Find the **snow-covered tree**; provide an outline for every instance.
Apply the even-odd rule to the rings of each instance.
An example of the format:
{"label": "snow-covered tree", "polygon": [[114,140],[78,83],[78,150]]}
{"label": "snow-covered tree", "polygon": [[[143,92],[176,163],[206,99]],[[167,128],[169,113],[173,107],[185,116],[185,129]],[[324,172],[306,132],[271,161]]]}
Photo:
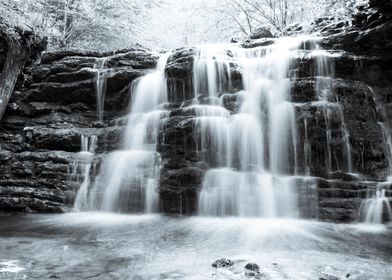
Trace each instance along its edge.
{"label": "snow-covered tree", "polygon": [[227,42],[232,37],[239,37],[248,35],[260,27],[266,27],[277,33],[282,33],[287,25],[298,22],[305,24],[319,17],[327,17],[344,18],[353,13],[357,4],[369,0],[348,0],[344,1],[330,0],[184,0],[34,0],[2,0],[9,7],[14,7],[24,12],[24,17],[16,16],[10,16],[15,21],[24,21],[47,35],[52,49],[65,48],[82,48],[100,50],[105,50],[128,47],[138,43],[153,48],[168,48],[212,42]]}

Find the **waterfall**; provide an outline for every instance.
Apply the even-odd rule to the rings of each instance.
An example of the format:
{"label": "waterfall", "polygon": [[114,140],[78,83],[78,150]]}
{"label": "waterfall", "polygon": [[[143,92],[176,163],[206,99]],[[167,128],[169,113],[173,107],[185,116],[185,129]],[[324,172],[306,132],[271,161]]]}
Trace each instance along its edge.
{"label": "waterfall", "polygon": [[382,102],[379,99],[379,98],[371,87],[368,87],[369,92],[370,91],[375,105],[376,119],[378,119],[378,125],[379,125],[383,135],[383,141],[385,149],[385,153],[388,164],[388,168],[386,174],[386,181],[392,181],[392,139],[390,123],[386,109]]}
{"label": "waterfall", "polygon": [[208,91],[208,96],[212,97],[217,96],[219,92],[222,93],[226,87],[224,86],[230,84],[230,60],[226,59],[228,54],[226,49],[222,48],[222,46],[217,44],[218,45],[211,45],[199,47],[194,58],[193,71],[193,81],[195,97],[203,91]]}
{"label": "waterfall", "polygon": [[104,58],[100,58],[96,59],[96,61],[94,65],[94,69],[96,72],[95,85],[97,105],[97,111],[98,119],[101,123],[103,121],[104,107],[104,102],[106,93],[107,83],[106,79],[104,75],[105,71],[105,67],[107,59],[105,56]]}
{"label": "waterfall", "polygon": [[127,118],[127,125],[124,132],[121,150],[112,152],[104,156],[99,173],[88,194],[89,204],[81,210],[98,210],[114,212],[144,212],[149,213],[157,211],[159,206],[159,196],[157,190],[157,186],[159,178],[160,157],[156,150],[158,132],[162,119],[167,115],[167,111],[160,109],[161,105],[167,102],[166,80],[164,71],[168,55],[161,55],[155,70],[135,81],[131,87],[132,100],[131,101],[130,112]]}
{"label": "waterfall", "polygon": [[386,172],[386,177],[385,182],[381,182],[377,183],[376,188],[372,187],[368,188],[367,198],[362,201],[358,213],[358,220],[359,222],[375,224],[382,224],[383,222],[392,221],[392,217],[391,204],[390,200],[386,195],[387,188],[391,189],[390,186],[392,182],[392,139],[390,126],[385,108],[379,100],[371,87],[368,87],[369,91],[371,92],[376,109],[376,118],[381,119],[378,123],[382,132],[386,158],[388,162],[388,166]]}
{"label": "waterfall", "polygon": [[335,158],[335,165],[337,170],[343,170],[348,173],[353,173],[351,153],[350,136],[345,124],[345,121],[342,107],[335,96],[333,88],[333,78],[335,73],[333,61],[330,54],[323,50],[314,42],[315,50],[310,54],[314,57],[315,63],[314,75],[316,80],[316,94],[318,98],[318,111],[324,116],[326,139],[326,162],[327,174],[333,171],[333,154],[331,146],[332,138],[331,119],[334,113],[339,118],[343,143],[343,148],[345,156],[345,167],[339,165],[339,161]]}
{"label": "waterfall", "polygon": [[[195,118],[196,132],[199,151],[207,151],[206,160],[210,166],[204,177],[198,203],[199,215],[226,216],[287,217],[298,217],[297,198],[295,192],[295,184],[298,164],[297,155],[297,134],[294,105],[290,101],[290,81],[288,77],[289,62],[292,54],[301,44],[301,38],[282,38],[271,46],[248,49],[225,45],[201,46],[195,56],[193,74],[196,96],[205,94],[209,97],[220,97],[222,109],[210,110],[211,105],[196,105],[203,108]],[[229,66],[236,63],[242,71],[243,90],[237,93],[242,102],[237,112],[230,113],[224,109],[223,99],[230,84]]]}
{"label": "waterfall", "polygon": [[[94,155],[98,139],[96,135],[89,136],[81,135],[81,151],[79,153],[81,164],[77,164],[82,167],[83,180],[78,190],[74,204],[74,211],[79,211],[84,208],[87,204],[88,196],[88,188],[90,184],[90,174],[92,166],[92,162],[94,158]],[[77,172],[77,166],[74,172]]]}
{"label": "waterfall", "polygon": [[387,178],[389,181],[392,176],[392,139],[390,131],[391,131],[387,126],[387,124],[382,122],[377,123],[379,124],[383,133],[385,146],[386,146],[386,152],[388,163]]}
{"label": "waterfall", "polygon": [[305,176],[309,176],[310,174],[311,155],[311,144],[308,138],[308,125],[307,118],[305,118],[304,121],[304,148],[303,146],[304,154],[304,160]]}
{"label": "waterfall", "polygon": [[381,224],[385,221],[392,221],[392,212],[389,200],[385,195],[386,189],[382,188],[382,184],[379,184],[375,193],[370,197],[364,200],[361,204],[359,212],[359,221],[366,223],[377,224]]}
{"label": "waterfall", "polygon": [[[325,171],[327,176],[336,170],[352,173],[350,136],[345,123],[343,108],[334,92],[334,66],[330,54],[320,49],[314,39],[297,37],[276,39],[271,45],[247,49],[234,44],[198,46],[194,54],[192,74],[192,89],[186,94],[178,111],[182,113],[186,123],[193,125],[191,144],[196,149],[198,160],[204,164],[199,168],[204,172],[197,200],[197,214],[204,216],[230,216],[253,217],[317,217],[317,206],[307,201],[305,197],[316,197],[316,180],[311,177],[313,125],[309,127],[307,118],[303,119],[304,137],[299,137],[296,118],[296,106],[304,105],[292,102],[292,79],[296,79],[290,67],[302,52],[308,53],[313,65],[310,76],[314,75],[314,95],[317,99],[309,105],[316,107],[316,118],[321,117],[320,126],[325,128]],[[98,210],[113,212],[139,212],[152,213],[160,210],[159,184],[160,180],[161,158],[157,150],[158,142],[166,119],[171,118],[168,102],[168,94],[165,69],[169,55],[161,55],[155,70],[132,82],[130,108],[126,120],[120,149],[102,155],[98,175],[90,182],[93,156],[86,161],[83,170],[83,179],[75,203],[75,211]],[[104,58],[98,65],[97,87],[102,117],[105,83],[100,76],[105,64]],[[82,137],[82,153],[92,153],[89,141]],[[343,161],[338,156],[336,150],[342,151]],[[232,78],[232,70],[238,71]],[[380,191],[380,198],[386,192]]]}
{"label": "waterfall", "polygon": [[76,198],[74,204],[74,208],[73,206],[74,211],[79,211],[83,209],[86,205],[88,197],[88,188],[90,184],[90,176],[91,168],[92,164],[89,162],[84,165],[83,178],[84,178],[82,184],[81,184],[77,193]]}

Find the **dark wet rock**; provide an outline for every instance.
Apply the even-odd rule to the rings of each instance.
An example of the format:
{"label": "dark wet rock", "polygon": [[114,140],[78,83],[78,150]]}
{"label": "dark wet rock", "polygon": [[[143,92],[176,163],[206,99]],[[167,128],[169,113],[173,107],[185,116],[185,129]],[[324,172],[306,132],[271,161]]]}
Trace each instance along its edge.
{"label": "dark wet rock", "polygon": [[333,49],[338,49],[356,53],[359,54],[368,54],[383,53],[388,54],[387,50],[391,48],[391,38],[392,22],[388,22],[384,24],[379,25],[367,30],[356,30],[346,31],[343,33],[333,34],[326,37],[322,39],[321,43],[324,48]]}
{"label": "dark wet rock", "polygon": [[[333,18],[319,19],[316,25],[326,37],[320,41],[329,51],[331,55],[330,61],[335,65],[335,80],[332,81],[334,94],[328,98],[329,105],[319,103],[320,97],[315,94],[317,82],[314,76],[316,69],[316,61],[309,51],[312,40],[304,44],[302,53],[292,59],[289,70],[292,90],[292,100],[296,105],[297,123],[299,139],[298,148],[298,162],[304,162],[305,122],[307,123],[308,143],[310,147],[310,174],[321,178],[315,180],[316,192],[301,190],[301,195],[316,203],[310,205],[304,200],[300,202],[304,216],[326,220],[347,222],[355,220],[360,203],[366,196],[367,189],[372,183],[360,183],[364,180],[385,180],[388,165],[382,131],[377,123],[386,120],[385,114],[378,114],[377,96],[383,96],[386,114],[392,115],[392,110],[389,110],[391,84],[387,78],[392,74],[390,56],[384,49],[373,49],[371,55],[359,46],[354,46],[349,36],[362,36],[364,40],[374,40],[372,32],[379,33],[388,29],[387,25],[374,27],[360,35],[344,21],[337,21]],[[165,206],[164,211],[174,212],[177,207],[181,209],[176,213],[195,208],[190,206],[200,188],[201,180],[191,179],[188,183],[167,175],[172,171],[190,172],[188,168],[189,164],[205,162],[199,171],[201,175],[209,168],[214,167],[213,159],[197,149],[197,133],[194,129],[193,112],[180,109],[174,110],[165,124],[161,139],[166,139],[158,148],[163,158],[163,179],[161,183],[161,197]],[[182,49],[172,57],[168,71],[169,75],[169,94],[173,107],[190,105],[192,98],[204,96],[191,94],[193,88],[191,74],[193,49]],[[242,94],[229,91],[221,94],[221,101],[226,109],[233,113],[237,113],[242,101]],[[347,173],[345,144],[343,140],[342,119],[349,134],[350,150],[354,172],[361,173],[360,177]],[[331,170],[326,170],[326,114],[328,114],[331,133],[330,149],[333,156]],[[243,41],[242,47],[253,47],[267,45],[274,42],[271,38]],[[388,45],[388,39],[379,39],[380,45]],[[299,166],[299,172],[303,175],[306,166]],[[291,31],[300,30],[301,26],[293,26]],[[180,103],[185,99],[188,103]],[[347,48],[343,45],[347,41]]]}
{"label": "dark wet rock", "polygon": [[[197,196],[199,188],[200,188],[204,172],[202,168],[193,167],[191,162],[182,161],[177,162],[174,157],[170,162],[164,162],[163,165],[162,175],[160,181],[160,194],[162,202],[162,205],[164,212],[176,214],[190,214],[196,212],[197,202]],[[181,167],[176,168],[177,165]]]}
{"label": "dark wet rock", "polygon": [[349,182],[356,181],[360,181],[362,179],[360,175],[344,173],[345,172],[332,172],[334,173],[330,173],[329,177],[330,179],[334,179],[341,180]]}
{"label": "dark wet rock", "polygon": [[245,277],[252,279],[270,279],[269,277],[260,271],[260,267],[255,263],[249,263],[245,265]]}
{"label": "dark wet rock", "polygon": [[333,180],[317,179],[317,184],[318,188],[317,195],[318,205],[312,209],[312,213],[317,212],[318,214],[317,218],[322,220],[347,222],[355,221],[358,216],[358,210],[361,204],[362,200],[368,196],[368,188],[376,188],[377,182],[370,183],[370,182],[353,181]]}
{"label": "dark wet rock", "polygon": [[272,45],[275,41],[274,39],[268,38],[262,38],[255,40],[251,40],[247,39],[247,40],[240,42],[241,46],[244,48],[249,48],[262,47]]}
{"label": "dark wet rock", "polygon": [[0,72],[2,71],[4,64],[6,60],[7,48],[7,44],[5,38],[0,37]]}
{"label": "dark wet rock", "polygon": [[230,267],[234,265],[234,262],[231,260],[226,258],[222,258],[220,259],[219,259],[212,263],[212,267],[219,268],[225,268]]}
{"label": "dark wet rock", "polygon": [[181,49],[173,53],[168,59],[167,65],[165,70],[168,77],[185,78],[186,78],[191,74],[193,65],[194,56],[196,52],[196,50],[192,48],[190,49]]}
{"label": "dark wet rock", "polygon": [[[60,213],[64,212],[63,203],[57,203],[45,200],[41,198],[23,197],[2,197],[0,200],[0,208],[2,212],[14,212],[37,213]],[[29,192],[22,191],[27,195]]]}
{"label": "dark wet rock", "polygon": [[259,272],[257,271],[260,271],[260,267],[255,263],[247,263],[244,268],[247,270]]}
{"label": "dark wet rock", "polygon": [[286,27],[282,32],[284,34],[288,36],[290,35],[294,35],[303,32],[304,28],[301,23],[295,23]]}
{"label": "dark wet rock", "polygon": [[267,28],[262,27],[253,31],[249,36],[250,39],[270,38],[272,38],[274,37],[271,31]]}
{"label": "dark wet rock", "polygon": [[245,276],[246,278],[255,279],[271,279],[269,278],[268,278],[262,273],[254,271],[247,271],[245,272]]}
{"label": "dark wet rock", "polygon": [[374,8],[378,10],[380,13],[387,14],[392,14],[392,4],[390,1],[376,0],[370,0],[369,3],[370,8]]}
{"label": "dark wet rock", "polygon": [[243,95],[241,92],[236,92],[238,93],[230,94],[223,94],[221,98],[222,104],[224,107],[224,108],[233,113],[237,113],[238,112],[243,101],[244,100]]}
{"label": "dark wet rock", "polygon": [[[330,120],[329,121],[332,139],[330,146],[338,160],[332,163],[334,172],[344,167],[338,166],[337,162],[341,164],[345,162],[345,154],[344,144],[342,141],[342,116],[350,135],[351,151],[352,161],[355,165],[354,168],[361,173],[365,174],[374,179],[385,177],[386,168],[388,164],[385,155],[385,146],[381,129],[377,123],[379,118],[375,113],[376,109],[376,105],[374,101],[374,93],[370,90],[368,85],[360,82],[338,79],[334,83],[335,98],[339,100],[339,104],[332,99],[328,106]],[[304,123],[306,119],[308,133],[311,144],[311,164],[312,174],[323,177],[330,177],[325,172],[324,164],[325,156],[325,146],[326,142],[325,133],[325,105],[318,103],[314,93],[315,80],[311,79],[300,79],[294,81],[292,88],[293,92],[293,100],[300,103],[297,107],[297,125],[302,143],[306,140],[302,138],[305,130]],[[344,106],[342,112],[340,106]],[[364,162],[368,164],[361,164]]]}
{"label": "dark wet rock", "polygon": [[61,212],[65,211],[67,207],[71,206],[76,192],[81,182],[79,180],[83,170],[83,164],[86,160],[86,156],[76,153],[58,151],[36,152],[25,152],[17,153],[2,151],[0,154],[0,167],[2,171],[0,178],[0,211],[12,212],[16,211],[31,212]]}
{"label": "dark wet rock", "polygon": [[[184,102],[196,99],[200,101],[208,96],[206,87],[200,89],[200,92],[194,93],[193,76],[193,68],[194,56],[197,51],[197,48],[185,48],[181,49],[175,50],[168,60],[165,71],[167,76],[168,92],[168,98],[174,105],[179,106]],[[239,66],[231,62],[224,71],[229,73],[221,80],[222,90],[221,94],[228,92],[232,93],[236,92],[242,88],[242,81],[241,70]],[[228,49],[226,53],[228,58],[233,55],[231,53]],[[230,76],[230,81],[228,80],[228,76]]]}
{"label": "dark wet rock", "polygon": [[[147,50],[142,48],[131,48],[129,49],[124,49],[116,51],[105,52],[101,52],[81,50],[71,50],[52,52],[47,52],[42,55],[41,61],[41,65],[56,65],[56,62],[61,61],[65,61],[67,66],[79,67],[84,65],[84,63],[80,63],[79,59],[88,63],[94,63],[97,58],[107,58],[108,67],[131,66],[136,69],[144,69],[153,68],[156,64],[158,57]],[[91,67],[94,64],[90,64]]]}
{"label": "dark wet rock", "polygon": [[[107,53],[76,51],[65,51],[53,53],[45,53],[39,63],[24,69],[24,82],[18,84],[11,98],[4,116],[0,124],[0,167],[2,171],[0,178],[0,212],[40,212],[44,213],[68,211],[72,204],[83,177],[84,166],[88,160],[93,165],[91,174],[92,178],[99,168],[101,154],[120,148],[124,123],[116,123],[111,121],[123,117],[127,112],[131,96],[130,87],[132,82],[155,66],[158,57],[145,49],[136,48]],[[98,122],[96,108],[96,90],[95,85],[97,73],[93,66],[100,59],[106,59],[106,69],[102,75],[106,80],[105,116],[103,122]],[[81,153],[81,137],[98,137],[96,156],[88,159]]]}

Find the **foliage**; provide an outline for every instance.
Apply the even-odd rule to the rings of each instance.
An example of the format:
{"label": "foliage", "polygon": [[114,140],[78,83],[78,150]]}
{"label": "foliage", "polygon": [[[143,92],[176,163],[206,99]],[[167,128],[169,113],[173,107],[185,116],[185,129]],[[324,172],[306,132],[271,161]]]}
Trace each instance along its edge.
{"label": "foliage", "polygon": [[342,1],[334,0],[226,0],[225,5],[219,5],[216,9],[217,12],[223,14],[227,20],[231,20],[231,25],[232,30],[248,35],[257,28],[261,26],[269,27],[273,31],[280,34],[284,33],[284,29],[291,24],[298,23],[307,24],[317,18],[324,17],[332,17],[339,19],[349,18],[355,11],[356,6],[362,2],[367,1],[349,0]]}
{"label": "foliage", "polygon": [[261,26],[267,27],[276,33],[282,33],[287,25],[297,22],[304,24],[308,23],[316,18],[330,16],[342,18],[348,18],[354,11],[357,4],[366,0],[213,0],[87,0],[3,0],[0,9],[3,14],[8,13],[10,18],[17,24],[27,24],[48,36],[51,49],[68,48],[79,48],[104,50],[128,47],[137,43],[154,48],[160,47],[167,48],[210,42],[227,42],[232,37],[245,36]]}

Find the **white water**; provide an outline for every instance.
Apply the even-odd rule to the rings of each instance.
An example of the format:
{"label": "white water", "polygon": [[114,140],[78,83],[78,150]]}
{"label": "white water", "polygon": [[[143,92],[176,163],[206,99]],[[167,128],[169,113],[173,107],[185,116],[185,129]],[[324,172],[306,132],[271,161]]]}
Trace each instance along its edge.
{"label": "white water", "polygon": [[132,85],[132,98],[130,112],[123,139],[122,149],[108,154],[103,160],[100,171],[88,195],[88,205],[82,210],[93,210],[98,209],[103,211],[142,212],[151,213],[157,211],[159,206],[159,195],[156,190],[159,178],[160,157],[156,150],[158,132],[162,118],[168,113],[159,109],[160,105],[167,101],[166,82],[164,71],[168,55],[161,55],[156,70],[142,77]]}
{"label": "white water", "polygon": [[373,99],[376,106],[377,117],[381,117],[384,121],[382,122],[378,122],[383,135],[383,140],[385,147],[385,153],[388,163],[388,167],[386,175],[386,181],[378,183],[375,189],[371,187],[368,188],[368,197],[361,203],[358,214],[358,221],[367,224],[382,224],[385,222],[392,222],[392,213],[390,199],[386,195],[386,190],[392,184],[392,143],[391,130],[389,126],[389,122],[387,121],[387,114],[385,108],[378,99],[371,87],[368,88],[372,94]]}
{"label": "white water", "polygon": [[77,193],[74,205],[74,211],[78,211],[82,210],[85,206],[87,201],[88,189],[88,188],[90,184],[90,179],[91,163],[88,163],[84,165],[83,179],[84,178],[82,183]]}
{"label": "white water", "polygon": [[230,65],[230,60],[227,59],[227,54],[226,49],[222,48],[221,45],[209,45],[198,48],[197,52],[194,58],[193,73],[193,83],[194,87],[195,99],[201,92],[208,92],[208,97],[213,97],[218,95],[218,93],[223,93],[224,89],[224,84],[230,83],[230,73],[229,69]]}
{"label": "white water", "polygon": [[[275,217],[300,217],[298,204],[302,198],[298,196],[299,189],[298,180],[302,180],[304,186],[309,186],[312,147],[309,139],[307,120],[304,120],[305,133],[303,174],[299,174],[297,133],[295,107],[291,100],[289,67],[293,56],[298,54],[307,38],[280,38],[271,46],[244,49],[234,45],[212,45],[199,47],[194,58],[193,72],[194,98],[192,105],[182,109],[193,115],[195,133],[198,153],[204,154],[206,163],[209,167],[205,174],[198,202],[199,215],[210,216]],[[170,113],[162,109],[167,101],[166,77],[164,72],[167,56],[162,56],[156,70],[137,80],[132,86],[132,101],[121,149],[104,156],[100,172],[94,182],[90,182],[91,161],[86,163],[83,170],[84,178],[75,203],[75,210],[100,210],[113,212],[124,211],[153,213],[159,210],[159,196],[157,192],[159,179],[160,157],[156,150],[158,134],[163,119]],[[346,127],[342,108],[333,92],[334,67],[330,54],[320,49],[314,40],[308,53],[314,58],[314,72],[316,83],[317,108],[325,123],[325,164],[327,174],[336,170],[352,173],[350,136]],[[238,97],[237,108],[233,113],[224,108],[224,99],[232,89],[230,66],[241,68],[243,89],[230,95]],[[101,77],[106,60],[99,60],[97,64],[97,109],[102,121],[106,79]],[[340,162],[331,146],[336,119],[340,119],[340,125],[345,161]],[[204,97],[203,105],[197,102]],[[89,145],[83,142],[82,150]]]}
{"label": "white water", "polygon": [[106,92],[107,86],[107,82],[104,74],[105,72],[105,67],[107,59],[106,57],[102,58],[98,58],[95,63],[94,65],[94,69],[96,72],[95,85],[96,95],[97,105],[96,103],[97,109],[98,119],[101,123],[103,121],[104,109],[104,103]]}
{"label": "white water", "polygon": [[382,122],[379,122],[379,124],[382,130],[384,137],[384,141],[386,149],[386,155],[388,162],[388,166],[387,177],[391,177],[392,175],[392,142],[391,131],[389,127],[386,126],[388,125]]}
{"label": "white water", "polygon": [[288,78],[288,68],[292,54],[301,46],[303,38],[282,38],[271,46],[252,49],[244,49],[233,46],[222,45],[202,46],[195,57],[194,76],[195,89],[198,94],[206,94],[210,97],[224,97],[222,82],[230,78],[227,67],[231,64],[236,64],[242,69],[243,91],[237,93],[243,101],[238,111],[233,116],[226,113],[218,114],[223,110],[199,110],[203,113],[195,118],[196,131],[199,136],[199,151],[207,153],[207,162],[211,165],[204,178],[198,204],[199,214],[217,216],[298,217],[296,190],[289,174],[296,176],[297,172],[297,134],[294,105],[290,101],[290,82]]}
{"label": "white water", "polygon": [[[206,76],[198,85],[198,90],[207,89],[210,97],[222,97],[225,83],[218,79],[232,59],[244,68],[244,90],[238,93],[245,100],[234,115],[221,106],[195,104],[184,109],[195,111],[195,129],[199,130],[198,151],[207,153],[210,168],[205,175],[199,200],[199,214],[207,216],[236,216],[241,218],[176,218],[154,215],[137,216],[89,213],[42,216],[2,216],[0,226],[0,252],[7,252],[0,260],[0,278],[9,272],[12,279],[36,278],[115,279],[247,279],[243,265],[249,262],[258,262],[265,279],[317,279],[326,266],[334,266],[341,276],[350,274],[351,279],[391,279],[391,233],[384,227],[342,225],[286,219],[281,217],[298,217],[298,184],[313,184],[312,178],[298,176],[297,143],[294,108],[291,103],[286,74],[291,51],[296,49],[298,42],[283,41],[274,46],[255,50],[232,50],[233,56],[217,64],[213,61],[218,48],[204,49],[196,67],[195,78]],[[156,148],[157,139],[162,120],[168,114],[159,106],[166,101],[164,66],[162,60],[156,71],[142,78],[134,85],[132,106],[124,136],[121,150],[106,155],[99,174],[90,191],[90,174],[94,149],[93,139],[82,136],[80,156],[86,158],[83,181],[75,203],[75,210],[129,211],[151,213],[158,211],[159,197],[156,191],[160,160]],[[383,215],[392,220],[391,210],[385,189],[378,189],[374,196],[363,202],[363,222],[378,224],[383,223]],[[331,111],[340,113],[342,133],[347,151],[347,172],[351,169],[349,138],[339,106],[328,104],[329,90],[320,85],[321,100],[319,104],[325,115],[327,144],[331,139]],[[222,256],[234,259],[235,267],[228,269],[213,269],[211,263]],[[306,120],[305,122],[306,167],[311,163]],[[332,170],[332,148],[327,147],[327,169]],[[317,201],[317,197],[311,197],[311,202]],[[319,81],[325,85],[332,81]],[[203,63],[208,64],[205,72]],[[385,142],[390,146],[390,138]]]}
{"label": "white water", "polygon": [[[83,176],[83,180],[80,186],[75,199],[74,206],[74,211],[79,211],[84,208],[87,204],[88,189],[90,184],[90,175],[91,169],[93,165],[94,155],[97,144],[98,138],[96,135],[89,136],[81,135],[81,151],[78,155],[79,158],[77,164],[81,167]],[[77,166],[75,172],[79,172]]]}
{"label": "white water", "polygon": [[204,179],[199,201],[199,212],[201,215],[224,216],[255,217],[295,217],[298,215],[296,206],[292,199],[291,189],[293,185],[293,178],[273,176],[267,173],[264,174],[252,172],[236,172],[230,169],[224,168],[219,169],[212,169],[207,172]]}
{"label": "white water", "polygon": [[343,143],[343,148],[345,155],[345,160],[344,165],[340,164],[336,158],[335,161],[335,167],[337,170],[341,170],[348,173],[352,173],[353,171],[351,153],[350,136],[346,127],[342,106],[338,102],[337,98],[335,96],[333,82],[335,71],[334,63],[329,53],[321,49],[315,43],[315,51],[311,54],[315,60],[315,69],[314,74],[316,81],[316,94],[320,103],[318,109],[321,114],[324,115],[326,131],[326,166],[328,174],[333,171],[333,157],[331,145],[332,139],[331,120],[332,114],[338,114],[340,120],[340,124]]}
{"label": "white water", "polygon": [[382,184],[380,184],[377,189],[375,193],[372,197],[368,198],[362,202],[359,212],[359,220],[362,222],[372,224],[381,224],[385,221],[392,221],[392,212],[389,200],[386,196],[385,193],[386,190],[382,188]]}
{"label": "white water", "polygon": [[308,138],[308,123],[306,117],[304,120],[304,146],[303,148],[304,152],[304,156],[305,176],[310,176],[310,172],[311,156],[311,144]]}

